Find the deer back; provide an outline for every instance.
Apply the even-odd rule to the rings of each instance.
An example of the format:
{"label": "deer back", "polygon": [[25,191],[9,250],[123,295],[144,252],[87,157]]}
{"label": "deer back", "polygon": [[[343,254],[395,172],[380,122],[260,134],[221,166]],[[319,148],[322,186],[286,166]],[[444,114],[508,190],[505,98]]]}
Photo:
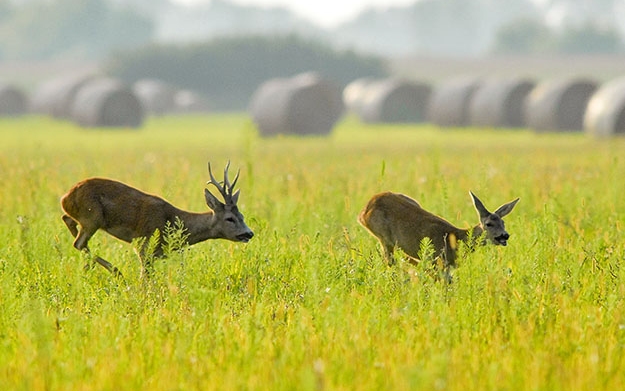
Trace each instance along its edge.
{"label": "deer back", "polygon": [[62,207],[67,214],[84,226],[96,229],[102,229],[119,239],[129,242],[140,237],[150,237],[156,229],[162,230],[167,222],[173,222],[181,211],[166,201],[159,197],[145,193],[137,189],[117,181],[103,178],[90,178],[77,183],[61,200]]}
{"label": "deer back", "polygon": [[431,240],[437,254],[443,253],[446,245],[446,237],[452,232],[457,240],[465,240],[467,236],[467,230],[459,229],[444,219],[422,208],[417,201],[405,195],[391,192],[385,192],[373,196],[359,216],[359,222],[381,241],[384,246],[399,246],[406,254],[417,259],[422,240],[427,237]]}

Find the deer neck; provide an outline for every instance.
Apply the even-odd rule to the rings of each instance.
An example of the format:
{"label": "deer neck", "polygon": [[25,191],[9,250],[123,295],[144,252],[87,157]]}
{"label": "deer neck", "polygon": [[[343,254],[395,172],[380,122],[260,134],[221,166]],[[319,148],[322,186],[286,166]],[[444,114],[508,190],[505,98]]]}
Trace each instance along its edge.
{"label": "deer neck", "polygon": [[479,224],[469,229],[457,229],[457,232],[454,232],[457,237],[457,239],[466,242],[472,242],[479,238],[483,234],[483,229],[480,224]]}
{"label": "deer neck", "polygon": [[[472,228],[467,230],[463,230],[464,232],[464,237],[462,240],[466,241],[469,240],[470,242],[474,242],[481,237],[484,231],[484,230],[480,223],[478,224],[473,227]],[[478,242],[480,245],[484,245],[486,241],[482,240]]]}
{"label": "deer neck", "polygon": [[212,212],[197,213],[182,211],[179,216],[183,223],[185,231],[188,236],[187,243],[191,245],[213,238],[220,238],[214,213]]}

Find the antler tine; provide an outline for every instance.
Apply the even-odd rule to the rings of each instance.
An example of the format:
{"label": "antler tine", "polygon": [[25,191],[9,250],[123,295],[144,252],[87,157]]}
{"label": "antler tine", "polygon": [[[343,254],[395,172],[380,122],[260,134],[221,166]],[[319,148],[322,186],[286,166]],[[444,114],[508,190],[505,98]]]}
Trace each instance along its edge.
{"label": "antler tine", "polygon": [[234,188],[238,180],[240,172],[240,169],[238,170],[233,182],[231,184],[228,176],[228,172],[230,164],[230,161],[228,161],[224,170],[224,187],[225,191],[227,191],[230,196],[232,196]]}
{"label": "antler tine", "polygon": [[207,184],[213,184],[224,198],[225,201],[226,199],[227,194],[223,186],[220,185],[219,181],[217,181],[212,172],[211,165],[209,161],[208,163],[208,168],[209,172],[210,180]]}
{"label": "antler tine", "polygon": [[238,169],[233,182],[232,183],[230,187],[230,192],[232,195],[233,189],[234,189],[239,178],[240,170],[241,169]]}
{"label": "antler tine", "polygon": [[[229,159],[224,169],[224,189],[227,193],[231,186],[228,177],[228,172],[230,164],[230,160]],[[229,192],[230,196],[232,193],[231,189]]]}

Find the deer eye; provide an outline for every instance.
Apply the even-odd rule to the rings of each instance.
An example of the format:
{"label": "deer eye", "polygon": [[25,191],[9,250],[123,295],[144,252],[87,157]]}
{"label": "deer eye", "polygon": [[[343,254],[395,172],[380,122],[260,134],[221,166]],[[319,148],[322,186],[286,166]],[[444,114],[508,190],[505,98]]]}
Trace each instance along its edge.
{"label": "deer eye", "polygon": [[493,223],[489,222],[488,221],[485,225],[487,226],[485,227],[492,227],[493,225]]}
{"label": "deer eye", "polygon": [[225,219],[227,222],[235,224],[233,223],[236,223],[235,219],[233,217],[229,217]]}

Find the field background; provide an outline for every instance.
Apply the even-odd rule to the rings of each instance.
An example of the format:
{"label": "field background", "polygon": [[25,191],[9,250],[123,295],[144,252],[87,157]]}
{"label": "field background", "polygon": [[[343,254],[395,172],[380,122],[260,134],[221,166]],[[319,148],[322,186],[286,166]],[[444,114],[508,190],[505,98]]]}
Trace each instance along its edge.
{"label": "field background", "polygon": [[[372,126],[347,117],[329,137],[261,139],[245,114],[152,118],[141,131],[82,130],[72,124],[38,117],[0,121],[0,386],[17,390],[103,390],[140,389],[265,390],[478,389],[521,390],[622,389],[625,384],[625,275],[624,260],[625,188],[625,139],[593,140],[582,134],[539,135],[523,130],[457,129],[444,130],[426,125]],[[101,267],[83,272],[84,259],[71,245],[72,237],[62,222],[59,198],[77,181],[94,175],[116,178],[192,211],[206,211],[202,192],[208,177],[206,163],[222,168],[228,159],[241,170],[239,206],[256,235],[248,245],[209,240],[158,262],[154,280],[143,282],[134,248],[99,232],[91,241],[92,250],[120,268],[128,281],[121,285]],[[404,262],[391,269],[383,263],[378,244],[356,221],[356,215],[374,193],[388,189],[415,197],[424,207],[465,228],[478,222],[467,191],[473,190],[491,210],[519,196],[521,201],[505,222],[511,237],[508,247],[486,247],[461,257],[451,286],[432,280],[425,266],[413,267]]]}

